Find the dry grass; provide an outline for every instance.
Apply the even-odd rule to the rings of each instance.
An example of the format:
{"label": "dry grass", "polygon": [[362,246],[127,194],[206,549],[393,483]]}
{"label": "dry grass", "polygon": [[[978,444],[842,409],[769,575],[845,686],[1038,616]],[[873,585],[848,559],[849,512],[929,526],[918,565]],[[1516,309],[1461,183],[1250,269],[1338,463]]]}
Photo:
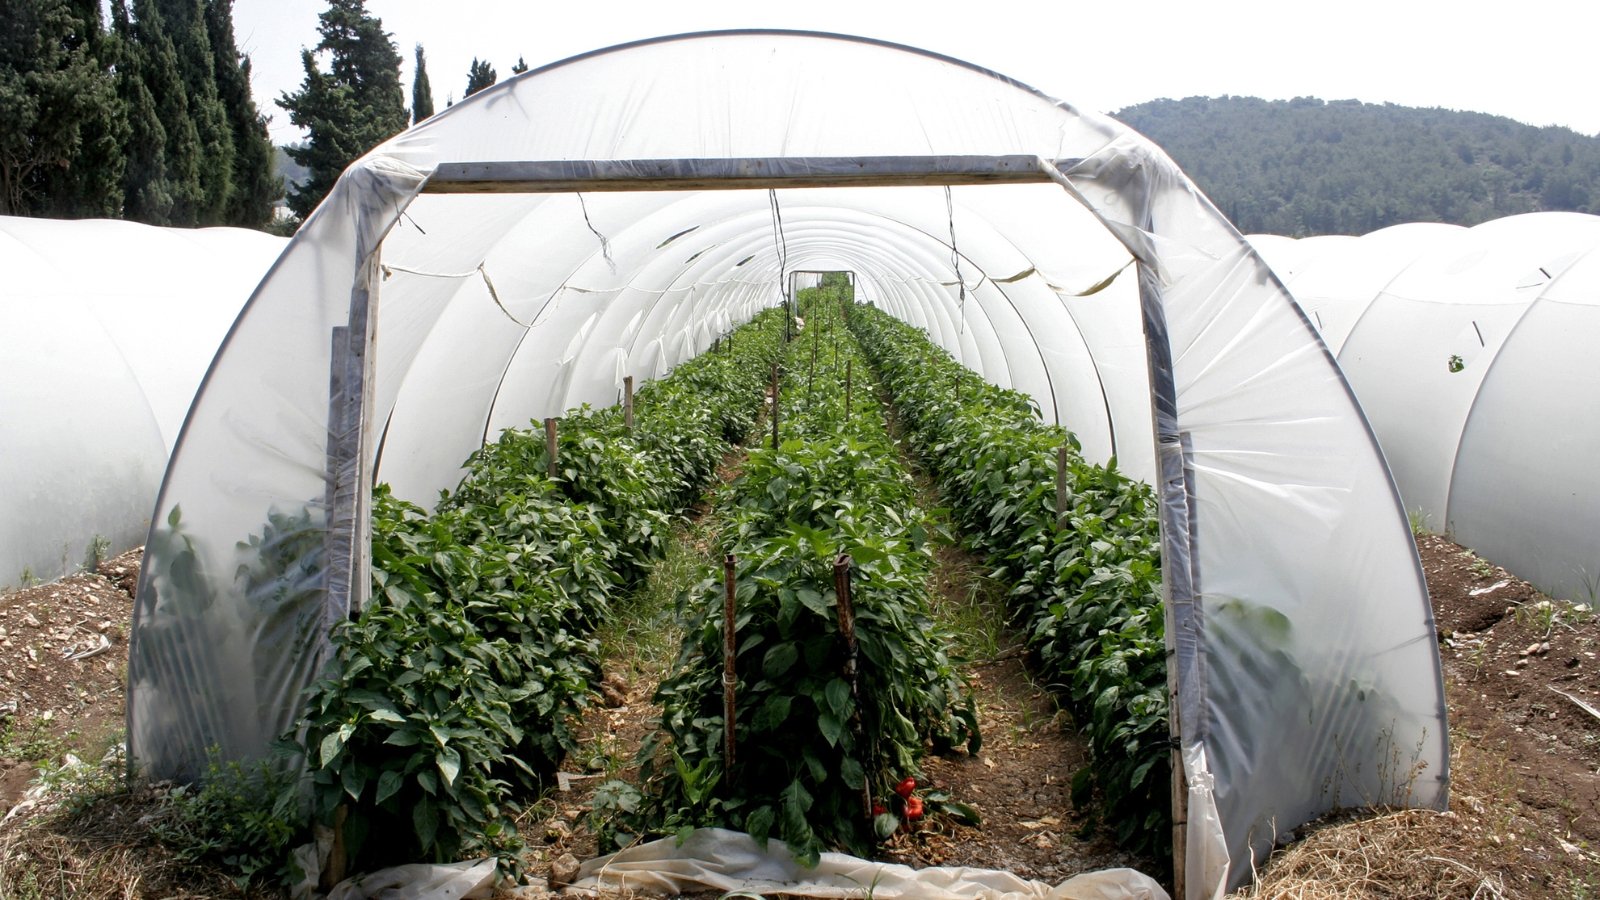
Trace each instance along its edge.
{"label": "dry grass", "polygon": [[1422,810],[1404,810],[1361,819],[1327,822],[1305,839],[1273,854],[1254,885],[1233,895],[1241,900],[1261,898],[1301,898],[1305,900],[1346,900],[1350,898],[1408,898],[1431,897],[1498,898],[1509,897],[1502,876],[1445,856],[1468,839],[1456,814]]}

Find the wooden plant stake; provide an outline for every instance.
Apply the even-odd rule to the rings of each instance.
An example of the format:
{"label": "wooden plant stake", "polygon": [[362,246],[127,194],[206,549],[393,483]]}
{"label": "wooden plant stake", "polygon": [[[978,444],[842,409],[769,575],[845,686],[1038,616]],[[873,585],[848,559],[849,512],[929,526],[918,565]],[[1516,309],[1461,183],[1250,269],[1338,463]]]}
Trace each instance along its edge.
{"label": "wooden plant stake", "polygon": [[779,366],[774,364],[772,372],[771,388],[772,402],[771,414],[772,424],[771,446],[775,452],[779,445],[780,411],[780,391]]}
{"label": "wooden plant stake", "polygon": [[847,360],[847,365],[845,379],[845,420],[849,421],[851,410],[851,386],[853,370],[853,360]]}
{"label": "wooden plant stake", "polygon": [[736,560],[734,554],[726,554],[724,561],[725,590],[724,611],[724,670],[722,675],[724,704],[724,772],[731,770],[735,757],[736,679],[735,659],[737,650],[736,637]]}
{"label": "wooden plant stake", "polygon": [[557,436],[558,432],[557,419],[548,416],[544,421],[548,461],[547,470],[548,477],[555,478],[558,471],[558,451]]}
{"label": "wooden plant stake", "polygon": [[814,383],[817,354],[817,343],[814,341],[811,355],[808,379],[807,402],[808,409],[812,402]]}
{"label": "wooden plant stake", "polygon": [[[850,724],[856,739],[857,752],[865,752],[865,740],[861,723],[858,677],[858,642],[855,633],[853,603],[851,588],[851,569],[854,562],[848,554],[842,552],[836,559],[834,566],[834,580],[838,626],[845,653],[842,673],[850,688],[853,706]],[[872,797],[870,783],[864,782],[862,791],[863,813],[868,820],[872,819]]]}
{"label": "wooden plant stake", "polygon": [[1065,529],[1066,522],[1067,492],[1068,447],[1062,444],[1057,450],[1055,515],[1057,532]]}
{"label": "wooden plant stake", "polygon": [[634,380],[632,375],[624,377],[624,418],[625,426],[630,433],[634,429]]}

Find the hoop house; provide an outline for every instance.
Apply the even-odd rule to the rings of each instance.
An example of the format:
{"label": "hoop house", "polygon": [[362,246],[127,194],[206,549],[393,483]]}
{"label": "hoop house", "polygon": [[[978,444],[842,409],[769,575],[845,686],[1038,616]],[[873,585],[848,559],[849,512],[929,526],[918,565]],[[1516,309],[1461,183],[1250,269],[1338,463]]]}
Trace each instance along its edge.
{"label": "hoop house", "polygon": [[1194,897],[1243,881],[1275,835],[1332,806],[1384,802],[1443,805],[1447,758],[1443,698],[1431,618],[1407,522],[1377,448],[1334,362],[1292,300],[1252,250],[1160,151],[1124,127],[962,62],[880,42],[805,33],[741,32],[669,37],[577,57],[496,85],[380,146],[349,169],[245,309],[205,383],[167,473],[141,587],[130,675],[130,750],[138,766],[161,775],[192,775],[212,744],[237,757],[255,754],[294,717],[294,697],[325,661],[328,628],[365,600],[366,495],[376,478],[417,499],[456,482],[461,457],[503,428],[583,402],[614,403],[623,375],[653,376],[706,349],[717,336],[778,300],[784,272],[850,270],[863,297],[917,326],[986,378],[1030,392],[1045,413],[1081,434],[1087,453],[1153,479],[1161,496],[1169,635],[1188,812],[1185,871]]}
{"label": "hoop house", "polygon": [[189,230],[104,220],[76,221],[0,217],[0,271],[5,271],[6,289],[0,296],[0,416],[6,423],[0,454],[0,586],[21,583],[23,573],[46,580],[68,574],[96,553],[118,553],[139,545],[147,534],[161,473],[207,365],[246,298],[287,242],[258,232],[228,228]]}
{"label": "hoop house", "polygon": [[[1382,230],[1348,242],[1328,244],[1326,238],[1298,241],[1298,271],[1285,280],[1336,354],[1383,444],[1407,509],[1551,594],[1591,602],[1600,586],[1600,510],[1592,501],[1600,489],[1591,461],[1596,434],[1595,398],[1600,390],[1587,346],[1600,324],[1600,217],[1569,213],[1536,213],[1495,220],[1468,229],[1438,224],[1409,224]],[[1264,244],[1276,248],[1283,239],[1265,236]]]}

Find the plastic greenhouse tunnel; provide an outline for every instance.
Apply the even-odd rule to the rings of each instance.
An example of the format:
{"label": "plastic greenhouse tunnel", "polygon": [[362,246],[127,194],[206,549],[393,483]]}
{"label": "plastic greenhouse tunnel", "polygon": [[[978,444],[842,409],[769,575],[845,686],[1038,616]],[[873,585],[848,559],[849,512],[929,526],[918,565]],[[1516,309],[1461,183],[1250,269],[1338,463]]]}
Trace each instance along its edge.
{"label": "plastic greenhouse tunnel", "polygon": [[1330,809],[1388,804],[1443,808],[1448,790],[1448,737],[1434,625],[1405,511],[1370,428],[1317,331],[1254,250],[1157,147],[1124,126],[962,61],[873,40],[798,32],[724,32],[661,38],[585,54],[503,81],[380,145],[348,169],[248,301],[198,394],[165,476],[139,588],[129,673],[129,752],[133,766],[156,777],[194,778],[214,747],[230,758],[259,758],[297,716],[297,698],[329,662],[331,627],[368,603],[371,486],[384,481],[397,497],[428,506],[461,479],[460,461],[504,430],[584,404],[614,405],[625,378],[656,379],[782,298],[797,271],[849,271],[859,298],[916,327],[989,382],[1030,394],[1048,421],[1073,430],[1088,460],[1109,461],[1157,489],[1175,769],[1175,858],[1186,897],[1215,897],[1247,880],[1280,835]]}

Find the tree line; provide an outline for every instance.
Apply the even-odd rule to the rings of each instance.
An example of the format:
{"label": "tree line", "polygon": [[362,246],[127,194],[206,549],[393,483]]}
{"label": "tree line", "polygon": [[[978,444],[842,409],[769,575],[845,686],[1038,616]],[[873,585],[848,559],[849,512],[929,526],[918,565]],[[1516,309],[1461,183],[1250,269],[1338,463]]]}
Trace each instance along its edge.
{"label": "tree line", "polygon": [[130,0],[110,0],[111,23],[105,23],[100,0],[0,0],[0,214],[70,217],[95,216],[127,218],[162,225],[263,225],[271,219],[273,201],[281,194],[265,123],[249,94],[250,62],[237,51],[232,24],[232,0]]}
{"label": "tree line", "polygon": [[1600,213],[1600,140],[1562,127],[1537,127],[1482,113],[1303,98],[1278,102],[1247,97],[1156,99],[1112,114],[1159,144],[1242,232],[1291,235],[1361,234],[1403,222],[1432,221],[1469,225],[1517,213],[1552,210]]}
{"label": "tree line", "polygon": [[[310,174],[286,191],[263,113],[251,95],[251,60],[239,52],[234,35],[233,0],[110,0],[108,22],[100,0],[0,0],[0,215],[123,218],[157,225],[269,227],[281,198],[298,219],[309,215],[349,164],[382,141],[435,112],[423,48],[417,44],[410,110],[401,85],[399,51],[362,0],[332,0],[319,17],[319,44],[301,51],[305,77],[299,89],[274,99],[308,138],[283,150]],[[473,60],[464,97],[497,83],[498,75],[488,61]],[[519,57],[513,75],[529,68]]]}

